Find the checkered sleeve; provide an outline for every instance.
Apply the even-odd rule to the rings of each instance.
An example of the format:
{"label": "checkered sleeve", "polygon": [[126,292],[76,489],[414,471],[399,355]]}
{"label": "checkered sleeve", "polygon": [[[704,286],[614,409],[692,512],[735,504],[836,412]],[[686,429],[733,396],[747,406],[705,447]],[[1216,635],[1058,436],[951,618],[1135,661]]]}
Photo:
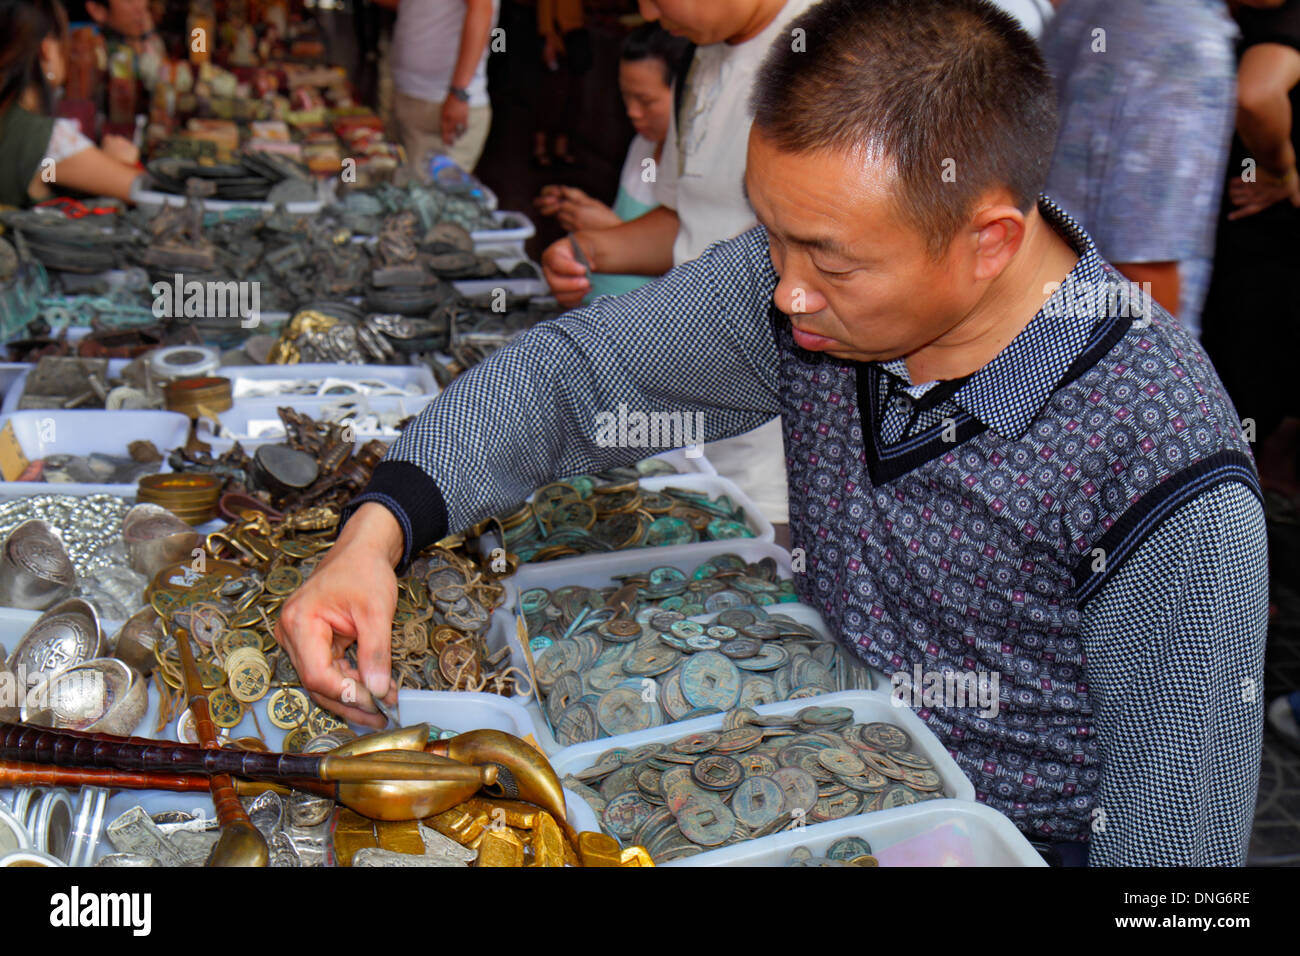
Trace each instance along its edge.
{"label": "checkered sleeve", "polygon": [[1096,731],[1103,756],[1102,778],[1093,815],[1089,865],[1241,866],[1245,857],[1255,805],[1261,754],[1264,643],[1267,628],[1268,572],[1264,514],[1259,498],[1242,483],[1230,482],[1210,488],[1172,514],[1117,573],[1085,611],[1083,625],[1087,678],[1094,701]]}
{"label": "checkered sleeve", "polygon": [[[589,306],[542,323],[459,378],[405,429],[349,511],[367,501],[378,501],[395,514],[405,533],[405,561],[424,545],[519,503],[538,486],[559,477],[628,464],[668,448],[731,437],[754,429],[778,414],[777,353],[770,309],[776,279],[768,259],[766,234],[759,228],[709,248],[699,259],[685,263],[654,283],[620,297],[601,297]],[[659,423],[656,443],[635,445],[630,430],[616,425],[639,413]],[[691,435],[687,442],[663,444],[663,435]]]}

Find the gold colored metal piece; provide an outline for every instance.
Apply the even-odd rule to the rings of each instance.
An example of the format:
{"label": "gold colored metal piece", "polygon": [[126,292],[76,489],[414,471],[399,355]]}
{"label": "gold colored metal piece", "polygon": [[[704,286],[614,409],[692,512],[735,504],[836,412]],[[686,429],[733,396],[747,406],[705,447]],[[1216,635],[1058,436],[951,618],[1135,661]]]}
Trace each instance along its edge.
{"label": "gold colored metal piece", "polygon": [[509,827],[486,831],[478,846],[478,856],[475,861],[475,867],[522,867],[524,860],[524,846],[522,840]]}
{"label": "gold colored metal piece", "polygon": [[419,824],[417,820],[407,820],[405,821],[374,821],[374,829],[378,844],[381,848],[395,852],[416,855],[422,855],[425,851],[424,841],[419,832]]}
{"label": "gold colored metal piece", "polygon": [[623,849],[620,858],[620,866],[635,867],[651,867],[655,865],[649,853],[643,846],[631,846]]}
{"label": "gold colored metal piece", "polygon": [[565,865],[565,840],[560,828],[553,817],[547,813],[540,811],[532,840],[533,860],[532,867],[561,867]]}
{"label": "gold colored metal piece", "polygon": [[621,865],[621,846],[612,836],[599,832],[585,831],[578,834],[577,851],[582,867],[616,867]]}

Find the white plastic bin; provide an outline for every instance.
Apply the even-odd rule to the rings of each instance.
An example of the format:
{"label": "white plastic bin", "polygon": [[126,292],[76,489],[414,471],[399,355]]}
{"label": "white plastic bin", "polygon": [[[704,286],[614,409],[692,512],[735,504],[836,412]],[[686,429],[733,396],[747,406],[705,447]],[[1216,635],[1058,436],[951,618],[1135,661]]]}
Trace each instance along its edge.
{"label": "white plastic bin", "polygon": [[437,395],[439,390],[430,369],[424,365],[353,365],[338,363],[302,363],[287,365],[261,365],[227,366],[219,368],[215,374],[230,379],[236,404],[252,401],[270,401],[284,404],[291,401],[295,408],[306,402],[318,402],[323,405],[337,400],[340,396],[321,397],[297,395],[242,397],[238,395],[239,381],[262,382],[272,380],[314,380],[339,379],[351,382],[368,381],[404,389],[419,388],[419,395]]}
{"label": "white plastic bin", "polygon": [[494,247],[518,249],[522,257],[524,243],[536,234],[535,226],[529,217],[523,212],[500,210],[495,210],[491,213],[497,224],[497,228],[471,231],[471,237],[475,245],[475,251]]}
{"label": "white plastic bin", "polygon": [[[283,400],[263,399],[240,402],[218,416],[224,433],[220,436],[213,436],[211,421],[204,419],[199,422],[199,435],[206,442],[211,436],[243,441],[248,438],[283,439],[284,431],[276,409],[283,407],[289,407],[318,419],[326,409],[338,400],[294,399],[287,397]],[[430,395],[401,397],[358,397],[357,401],[379,413],[399,412],[402,417],[416,415],[434,398]],[[358,429],[355,436],[362,442],[375,438],[394,440],[398,433],[394,431],[371,431]]]}
{"label": "white plastic bin", "polygon": [[[493,694],[404,690],[399,693],[399,707],[403,723],[407,725],[426,721],[438,727],[462,732],[478,729],[496,729],[524,738],[535,734],[531,719],[517,703]],[[211,796],[201,792],[185,793],[147,790],[143,791],[115,791],[109,802],[105,818],[105,825],[133,806],[140,805],[153,814],[168,809],[202,809],[206,816],[214,814]],[[578,830],[598,830],[598,822],[588,805],[574,794],[565,790],[569,822]],[[137,736],[177,741],[175,720],[158,733],[154,734],[158,702],[156,694],[151,694],[149,710],[133,733]],[[285,732],[272,725],[266,714],[267,697],[254,704],[267,744],[277,751],[282,746]],[[229,732],[232,737],[257,736],[257,729],[250,714]],[[9,624],[9,617],[32,612],[0,612],[0,635]],[[106,841],[97,851],[97,859],[113,851]],[[11,800],[11,790],[0,791],[0,800]],[[368,728],[356,727],[357,732],[366,733]]]}
{"label": "white plastic bin", "polygon": [[[221,200],[214,198],[200,198],[204,211],[216,212],[240,209],[255,209],[271,213],[275,208],[274,204],[265,201],[245,200]],[[133,201],[139,206],[150,208],[159,208],[164,205],[185,206],[189,197],[153,190],[141,190]],[[285,210],[292,215],[315,215],[325,207],[327,197],[318,182],[317,190],[319,198],[309,201],[285,203]]]}
{"label": "white plastic bin", "polygon": [[[880,692],[857,690],[755,707],[760,714],[792,714],[810,706],[842,706],[851,708],[857,722],[883,721],[897,725],[911,736],[914,750],[926,754],[944,781],[944,797],[973,804],[975,793],[973,786],[935,735],[911,710],[894,706],[888,695]],[[572,746],[551,757],[552,766],[562,778],[594,765],[601,754],[615,747],[631,749],[650,743],[668,743],[693,733],[721,730],[723,714],[708,716]],[[741,847],[755,846],[760,852],[769,846],[768,842],[787,835],[783,833],[746,842]],[[711,854],[722,851],[707,851],[689,858],[690,865],[708,865]],[[936,805],[939,801],[928,801],[896,810],[905,811]],[[845,819],[863,821],[889,810]],[[800,845],[796,840],[786,846]]]}
{"label": "white plastic bin", "polygon": [[[7,414],[19,411],[18,405],[26,387],[27,380],[35,365],[25,364],[22,371],[12,380],[4,394],[4,401],[0,409],[0,413]],[[130,361],[125,359],[108,359],[107,374],[109,378],[119,378]],[[69,341],[75,341],[91,330],[86,329],[80,334],[74,329],[69,335]],[[105,409],[73,409],[72,411],[94,411],[101,412]],[[61,411],[58,409],[51,409],[48,411]]]}
{"label": "white plastic bin", "polygon": [[715,866],[784,867],[795,847],[806,847],[815,856],[824,856],[832,843],[854,835],[867,841],[883,866],[906,865],[901,852],[891,853],[891,847],[901,851],[903,842],[946,827],[971,858],[947,860],[936,865],[1014,866],[1047,867],[1042,857],[1007,817],[983,804],[948,799],[931,801],[807,826],[661,864],[670,867]]}
{"label": "white plastic bin", "polygon": [[[164,457],[158,471],[169,472],[165,454],[186,442],[190,420],[179,413],[149,410],[120,410],[110,413],[99,410],[30,410],[9,414],[0,424],[1,429],[7,421],[12,424],[15,437],[25,456],[32,461],[51,454],[85,455],[94,452],[128,458],[127,445],[135,440],[150,440]],[[86,495],[104,493],[133,498],[138,490],[135,484],[57,483],[39,481],[35,482],[0,482],[0,496],[51,494]]]}
{"label": "white plastic bin", "polygon": [[[535,692],[514,698],[524,705],[537,730],[537,739],[544,752],[550,755],[559,753],[564,749],[552,735],[548,719],[542,710]],[[828,641],[836,640],[819,612],[807,605],[793,602],[769,606],[766,610],[772,613],[785,614],[797,622],[811,628]],[[507,628],[499,622],[493,622],[498,624],[500,631],[510,642],[512,662],[524,669],[526,659],[513,624]],[[888,687],[888,682],[879,672],[871,671],[879,687]],[[695,622],[711,621],[717,614],[712,613],[691,617]],[[682,727],[688,722],[664,723],[663,727]],[[600,737],[595,742],[606,742],[618,738]],[[683,736],[690,731],[682,731]]]}

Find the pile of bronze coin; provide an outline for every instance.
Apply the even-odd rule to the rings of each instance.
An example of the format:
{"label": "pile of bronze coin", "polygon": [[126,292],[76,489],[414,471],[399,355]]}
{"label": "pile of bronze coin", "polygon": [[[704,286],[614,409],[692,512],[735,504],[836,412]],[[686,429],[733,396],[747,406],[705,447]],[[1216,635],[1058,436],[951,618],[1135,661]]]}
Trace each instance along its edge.
{"label": "pile of bronze coin", "polygon": [[914,748],[910,734],[890,722],[857,723],[850,708],[811,706],[791,715],[761,715],[744,708],[727,713],[720,732],[693,733],[670,742],[607,750],[591,766],[565,778],[563,784],[581,795],[597,813],[606,832],[625,844],[644,845],[658,864],[784,830],[944,797],[944,782],[928,757]]}
{"label": "pile of bronze coin", "polygon": [[[593,612],[608,607],[637,616],[655,610],[676,611],[687,617],[718,612],[738,607],[763,606],[797,601],[792,579],[782,577],[775,559],[770,556],[751,563],[735,553],[726,553],[702,562],[689,575],[673,566],[656,567],[642,572],[609,576],[619,584],[596,589],[573,585],[555,589],[531,588],[520,594],[520,609],[532,635],[543,635],[552,622],[564,615],[571,622],[585,605]],[[550,644],[548,640],[535,636],[534,651]]]}
{"label": "pile of bronze coin", "polygon": [[530,640],[538,700],[556,739],[563,746],[624,734],[741,707],[748,707],[874,685],[869,671],[852,660],[836,641],[785,614],[770,614],[761,607],[731,608],[702,623],[689,619],[681,611],[644,609],[634,618],[617,616],[616,609],[605,606],[593,611],[588,601],[574,608],[569,600],[577,595],[560,595],[561,604],[576,612],[571,619],[566,611],[549,621],[541,634]]}
{"label": "pile of bronze coin", "polygon": [[[283,749],[292,752],[305,748],[315,737],[347,729],[343,722],[310,702],[287,654],[277,645],[274,634],[282,604],[312,572],[332,543],[338,512],[317,506],[274,521],[262,512],[244,510],[240,519],[205,539],[207,559],[198,570],[187,561],[162,569],[146,592],[146,600],[169,634],[156,633],[153,646],[155,687],[161,697],[156,733],[179,715],[185,704],[179,654],[172,631],[180,628],[196,641],[200,677],[212,693],[209,706],[215,724],[228,728],[238,725],[254,703],[268,697],[267,712],[272,724],[288,732]],[[484,636],[493,609],[503,601],[504,588],[464,550],[435,546],[422,553],[399,583],[399,595],[392,628],[393,680],[397,688],[486,691],[512,697],[524,675],[510,665],[507,647],[489,654]]]}
{"label": "pile of bronze coin", "polygon": [[[538,488],[531,501],[513,513],[500,517],[505,547],[525,562],[540,562],[584,554],[617,551],[625,549],[755,537],[742,508],[737,508],[725,494],[714,500],[704,493],[670,486],[658,491],[642,488],[638,479],[646,473],[629,468],[573,477]],[[653,471],[664,463],[651,459],[639,464]]]}

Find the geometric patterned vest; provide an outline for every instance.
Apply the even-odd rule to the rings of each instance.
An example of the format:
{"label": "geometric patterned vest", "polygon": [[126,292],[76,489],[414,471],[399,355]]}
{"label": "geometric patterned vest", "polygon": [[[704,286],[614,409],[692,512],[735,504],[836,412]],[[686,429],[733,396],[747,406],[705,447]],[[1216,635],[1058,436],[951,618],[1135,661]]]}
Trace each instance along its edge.
{"label": "geometric patterned vest", "polygon": [[[818,609],[831,627],[866,663],[884,672],[977,672],[997,675],[1000,697],[996,715],[985,719],[977,707],[926,706],[916,710],[974,784],[979,799],[1008,816],[1026,833],[1066,840],[1086,840],[1101,769],[1080,635],[1080,612],[1161,521],[1193,497],[1221,482],[1239,481],[1259,492],[1255,467],[1236,412],[1202,349],[1163,309],[1153,308],[1149,323],[1072,303],[1063,296],[1056,319],[1041,312],[1034,322],[1067,321],[1091,330],[1085,346],[1023,434],[1011,441],[964,411],[891,448],[878,442],[882,369],[874,363],[846,362],[795,346],[786,319],[776,314],[793,545],[805,550],[808,573],[795,575],[800,599]],[[1046,200],[1039,206],[1082,256],[1072,278],[1117,289],[1125,279],[1101,260],[1086,233]]]}

